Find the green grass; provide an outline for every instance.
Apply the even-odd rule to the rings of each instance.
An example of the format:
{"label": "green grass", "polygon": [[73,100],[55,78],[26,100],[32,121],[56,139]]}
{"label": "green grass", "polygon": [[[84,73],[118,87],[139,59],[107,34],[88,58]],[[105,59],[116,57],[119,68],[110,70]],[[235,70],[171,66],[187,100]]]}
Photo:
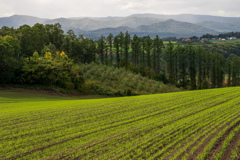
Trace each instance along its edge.
{"label": "green grass", "polygon": [[[239,142],[234,145],[234,142],[239,139],[240,117],[240,87],[228,88],[180,92],[129,97],[94,99],[78,99],[82,97],[63,97],[32,92],[20,91],[0,91],[0,159],[182,159],[208,159],[216,157],[220,158],[224,157],[228,159],[239,157]],[[229,151],[229,146],[235,147]]]}
{"label": "green grass", "polygon": [[[164,44],[169,44],[169,41],[163,41]],[[172,44],[177,44],[177,42],[175,41],[171,41]]]}

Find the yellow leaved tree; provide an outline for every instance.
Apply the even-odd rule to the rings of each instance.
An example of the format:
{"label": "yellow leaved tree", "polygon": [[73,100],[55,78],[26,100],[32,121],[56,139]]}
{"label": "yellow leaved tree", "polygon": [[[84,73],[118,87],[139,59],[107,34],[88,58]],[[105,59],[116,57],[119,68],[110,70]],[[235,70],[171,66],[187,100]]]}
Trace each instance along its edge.
{"label": "yellow leaved tree", "polygon": [[80,89],[82,84],[84,83],[83,76],[78,66],[74,64],[72,59],[68,58],[68,56],[63,52],[57,52],[56,54],[52,55],[52,53],[48,52],[45,53],[43,57],[39,56],[37,52],[35,52],[32,57],[28,58],[25,59],[23,67],[23,78],[26,83],[33,84],[37,84],[51,86],[58,86],[63,88],[72,89]]}

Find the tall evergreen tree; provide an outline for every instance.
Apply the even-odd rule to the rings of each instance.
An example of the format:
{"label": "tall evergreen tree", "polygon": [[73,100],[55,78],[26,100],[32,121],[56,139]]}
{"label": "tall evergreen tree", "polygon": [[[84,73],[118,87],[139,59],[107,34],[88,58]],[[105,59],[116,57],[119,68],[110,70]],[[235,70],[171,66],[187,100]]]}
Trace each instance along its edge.
{"label": "tall evergreen tree", "polygon": [[187,67],[187,53],[185,49],[183,47],[178,44],[177,49],[178,47],[179,55],[179,69],[180,85],[182,87],[186,87],[186,83]]}
{"label": "tall evergreen tree", "polygon": [[160,73],[160,69],[161,63],[160,65],[161,56],[162,52],[163,44],[162,40],[157,36],[159,35],[157,35],[154,40],[154,49],[153,64],[153,69],[154,67],[155,74],[159,74]]}
{"label": "tall evergreen tree", "polygon": [[194,90],[196,89],[196,54],[195,50],[191,44],[190,43],[186,46],[187,54],[188,52],[189,62],[189,70],[191,85],[191,89]]}
{"label": "tall evergreen tree", "polygon": [[81,41],[80,40],[80,44],[79,48],[80,46],[82,50],[82,63],[88,63],[95,62],[96,60],[96,44],[92,39],[84,38],[83,36],[79,36],[79,38]]}
{"label": "tall evergreen tree", "polygon": [[116,49],[116,64],[119,69],[120,66],[120,55],[119,51],[120,47],[120,40],[119,35],[118,35],[114,37],[114,46]]}
{"label": "tall evergreen tree", "polygon": [[222,87],[223,86],[224,76],[224,71],[226,67],[225,66],[225,62],[226,62],[224,57],[222,56],[224,55],[218,54],[217,53],[217,58],[218,56],[217,61],[218,59],[217,64],[217,84],[218,88]]}
{"label": "tall evergreen tree", "polygon": [[238,78],[239,80],[238,76],[240,72],[239,71],[240,67],[239,69],[240,60],[238,56],[236,55],[231,55],[232,57],[232,65],[231,63],[232,69],[232,86],[236,86],[239,85],[239,81]]}
{"label": "tall evergreen tree", "polygon": [[120,49],[120,57],[123,58],[123,54],[124,44],[124,33],[121,31],[119,35],[119,39]]}
{"label": "tall evergreen tree", "polygon": [[169,82],[173,84],[174,82],[174,56],[173,58],[174,54],[174,46],[171,42],[170,40],[165,50],[166,58],[167,68],[166,66],[167,71],[167,75],[168,75]]}
{"label": "tall evergreen tree", "polygon": [[103,58],[106,58],[104,57],[105,43],[105,36],[102,35],[98,40],[97,44],[98,42],[98,53],[101,59],[102,64],[104,64],[104,59],[105,61],[107,60]]}
{"label": "tall evergreen tree", "polygon": [[139,56],[140,52],[141,48],[140,50],[141,46],[140,45],[140,40],[138,36],[136,34],[133,36],[132,45],[132,63],[136,66],[138,66],[139,62]]}
{"label": "tall evergreen tree", "polygon": [[108,44],[109,44],[110,52],[110,62],[112,66],[113,61],[113,57],[112,50],[113,42],[112,44],[113,40],[113,35],[111,32],[107,38]]}
{"label": "tall evergreen tree", "polygon": [[218,77],[218,54],[219,53],[215,52],[211,54],[211,80],[212,86],[210,87],[214,88],[217,87]]}
{"label": "tall evergreen tree", "polygon": [[129,35],[128,30],[125,34],[124,43],[124,48],[125,56],[124,57],[125,61],[125,65],[126,71],[128,69],[128,65],[129,61],[128,63],[129,55],[129,49],[131,40],[130,33]]}
{"label": "tall evergreen tree", "polygon": [[206,58],[207,56],[206,61],[206,75],[209,81],[210,77],[210,73],[211,67],[210,69],[211,65],[211,55],[209,51],[206,52]]}
{"label": "tall evergreen tree", "polygon": [[198,88],[201,89],[202,83],[204,78],[203,74],[204,70],[203,72],[204,68],[204,51],[202,47],[200,46],[198,46],[196,53],[197,53],[198,61]]}
{"label": "tall evergreen tree", "polygon": [[212,88],[218,87],[222,87],[223,82],[224,78],[224,74],[225,62],[224,64],[225,60],[224,57],[216,52],[215,51],[212,55],[211,66],[211,76]]}
{"label": "tall evergreen tree", "polygon": [[178,45],[174,50],[173,58],[173,62],[174,66],[172,67],[174,67],[173,72],[174,70],[173,74],[174,72],[174,83],[177,84],[179,79],[179,58],[181,50],[181,47]]}
{"label": "tall evergreen tree", "polygon": [[151,68],[151,54],[152,44],[152,40],[149,35],[148,35],[145,40],[144,43],[145,43],[145,47],[147,56],[147,67]]}
{"label": "tall evergreen tree", "polygon": [[232,86],[231,85],[231,74],[232,70],[231,63],[231,57],[228,57],[226,60],[227,69],[226,67],[228,75],[228,77],[227,84],[228,82],[228,87]]}
{"label": "tall evergreen tree", "polygon": [[145,69],[145,47],[144,38],[140,38],[141,48],[141,56],[140,57],[141,61],[140,59],[141,65],[142,70],[144,67]]}

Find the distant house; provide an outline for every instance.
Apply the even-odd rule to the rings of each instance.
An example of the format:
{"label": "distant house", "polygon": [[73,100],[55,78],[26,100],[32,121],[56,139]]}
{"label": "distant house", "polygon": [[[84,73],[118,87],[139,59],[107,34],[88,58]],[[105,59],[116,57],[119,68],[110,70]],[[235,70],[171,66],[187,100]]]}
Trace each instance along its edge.
{"label": "distant house", "polygon": [[220,39],[224,41],[227,39]]}
{"label": "distant house", "polygon": [[188,38],[184,38],[180,40],[184,41],[190,41],[190,39]]}
{"label": "distant house", "polygon": [[234,37],[230,37],[229,39],[232,40],[236,40],[238,38]]}

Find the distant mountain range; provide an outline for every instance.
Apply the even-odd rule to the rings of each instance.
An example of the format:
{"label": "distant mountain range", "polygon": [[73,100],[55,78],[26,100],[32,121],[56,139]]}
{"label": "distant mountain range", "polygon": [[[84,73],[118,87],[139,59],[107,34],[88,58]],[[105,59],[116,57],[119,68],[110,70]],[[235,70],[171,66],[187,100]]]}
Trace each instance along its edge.
{"label": "distant mountain range", "polygon": [[180,38],[181,37],[200,36],[207,33],[212,34],[216,34],[228,32],[240,32],[240,17],[226,17],[203,15],[194,15],[190,14],[172,15],[150,14],[135,14],[125,17],[79,17],[51,19],[46,19],[29,16],[17,15],[12,15],[14,16],[0,18],[0,27],[5,26],[17,28],[18,27],[25,24],[32,26],[37,23],[48,24],[60,23],[62,25],[62,29],[66,32],[70,29],[74,30],[76,35],[81,34],[87,37],[96,39],[102,35],[106,36],[113,32],[114,35],[119,34],[120,31],[124,32],[128,31],[131,35],[136,34],[139,36],[145,36],[149,35],[152,37],[158,35],[163,38],[173,36]]}

